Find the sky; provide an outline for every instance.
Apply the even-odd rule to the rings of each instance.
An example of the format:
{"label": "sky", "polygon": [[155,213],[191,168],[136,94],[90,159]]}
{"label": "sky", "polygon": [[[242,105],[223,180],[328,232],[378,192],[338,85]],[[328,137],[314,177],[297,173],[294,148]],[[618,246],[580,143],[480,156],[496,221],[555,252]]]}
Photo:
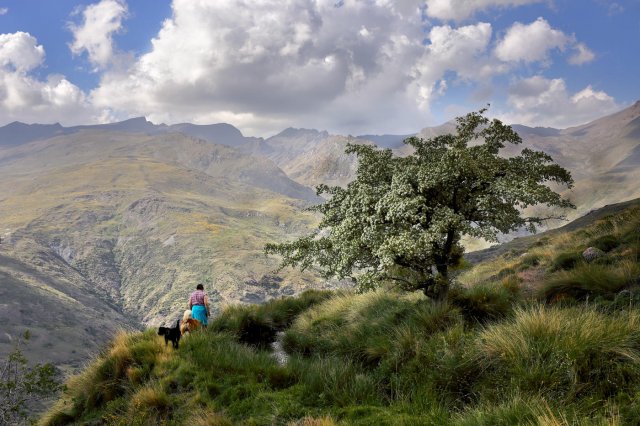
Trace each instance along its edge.
{"label": "sky", "polygon": [[270,136],[287,127],[317,128],[338,134],[409,134],[490,104],[489,115],[513,124],[562,128],[578,125],[625,108],[640,99],[640,0],[183,0],[0,0],[0,126],[15,121],[69,125],[110,122],[142,116],[155,123],[231,123],[248,136]]}

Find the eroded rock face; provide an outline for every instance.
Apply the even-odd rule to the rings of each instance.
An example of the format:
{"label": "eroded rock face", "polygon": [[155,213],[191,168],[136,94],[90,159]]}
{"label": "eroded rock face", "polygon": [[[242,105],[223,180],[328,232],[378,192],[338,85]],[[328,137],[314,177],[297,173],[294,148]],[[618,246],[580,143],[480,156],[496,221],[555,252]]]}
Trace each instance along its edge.
{"label": "eroded rock face", "polygon": [[587,262],[589,263],[603,256],[604,256],[604,252],[601,250],[597,248],[593,247],[588,247],[582,254],[583,259]]}

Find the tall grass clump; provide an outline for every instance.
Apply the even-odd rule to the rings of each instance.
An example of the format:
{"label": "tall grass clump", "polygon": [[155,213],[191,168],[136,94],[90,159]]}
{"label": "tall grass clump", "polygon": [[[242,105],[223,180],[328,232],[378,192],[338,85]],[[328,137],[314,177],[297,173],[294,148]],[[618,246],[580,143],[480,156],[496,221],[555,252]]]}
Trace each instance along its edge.
{"label": "tall grass clump", "polygon": [[571,270],[558,272],[546,280],[541,289],[541,293],[545,300],[550,301],[562,299],[568,297],[578,300],[584,300],[588,297],[601,297],[611,299],[619,292],[627,287],[638,283],[640,275],[640,265],[631,261],[625,261],[617,264],[611,265],[593,263],[589,264],[582,264]]}
{"label": "tall grass clump", "polygon": [[239,341],[265,348],[274,340],[277,332],[283,330],[290,325],[295,318],[302,312],[319,303],[331,297],[333,293],[326,291],[308,290],[295,297],[287,297],[269,301],[262,305],[236,305],[228,307],[216,318],[210,323],[209,328],[214,331],[232,333]]}
{"label": "tall grass clump", "polygon": [[79,418],[125,395],[134,382],[142,382],[150,376],[154,366],[161,358],[163,354],[167,349],[152,329],[144,333],[131,333],[121,332],[116,335],[111,345],[90,364],[82,374],[71,378],[67,384],[62,398],[41,423],[50,425],[65,424],[70,420]]}
{"label": "tall grass clump", "polygon": [[634,393],[640,389],[640,313],[633,311],[612,315],[607,315],[590,308],[569,308],[547,307],[540,305],[527,309],[518,309],[513,320],[489,326],[479,334],[477,349],[478,360],[485,370],[482,391],[485,398],[493,394],[493,400],[498,400],[506,393],[515,391],[525,395],[539,395],[554,401],[570,402],[582,397],[587,397],[591,400],[604,400],[623,392]]}
{"label": "tall grass clump", "polygon": [[458,307],[462,314],[469,323],[484,323],[506,317],[511,313],[513,306],[517,301],[519,296],[519,288],[517,284],[517,277],[514,275],[507,275],[501,283],[485,283],[479,284],[469,287],[456,286],[451,289],[449,296],[450,303],[454,306]]}
{"label": "tall grass clump", "polygon": [[584,261],[581,254],[576,252],[562,252],[556,256],[551,265],[549,269],[550,272],[555,272],[561,270],[567,270],[572,269]]}
{"label": "tall grass clump", "polygon": [[590,247],[595,247],[605,252],[609,252],[619,246],[621,242],[616,236],[610,234],[604,235],[593,240],[589,241],[587,245]]}
{"label": "tall grass clump", "polygon": [[448,305],[436,309],[431,302],[418,295],[403,295],[380,291],[363,294],[355,295],[346,294],[334,297],[302,314],[285,333],[283,342],[286,350],[305,355],[330,355],[345,356],[368,365],[376,365],[384,358],[394,351],[398,343],[399,330],[409,327],[418,339],[458,321],[459,313]]}

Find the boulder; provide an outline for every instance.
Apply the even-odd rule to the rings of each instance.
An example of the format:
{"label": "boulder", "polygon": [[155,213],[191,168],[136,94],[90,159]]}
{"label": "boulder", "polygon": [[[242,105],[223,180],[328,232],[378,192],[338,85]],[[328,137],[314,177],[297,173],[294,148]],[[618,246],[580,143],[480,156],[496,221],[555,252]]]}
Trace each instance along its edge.
{"label": "boulder", "polygon": [[589,263],[603,256],[604,256],[604,252],[601,250],[595,247],[588,247],[582,254],[583,259],[587,262]]}

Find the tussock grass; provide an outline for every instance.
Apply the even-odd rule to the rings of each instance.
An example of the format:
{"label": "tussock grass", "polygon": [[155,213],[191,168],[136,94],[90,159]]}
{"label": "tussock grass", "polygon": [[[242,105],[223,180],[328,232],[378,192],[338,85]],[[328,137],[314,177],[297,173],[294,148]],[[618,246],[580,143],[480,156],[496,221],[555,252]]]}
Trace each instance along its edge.
{"label": "tussock grass", "polygon": [[551,301],[569,297],[579,300],[583,300],[590,296],[607,298],[611,299],[620,291],[625,288],[638,283],[640,276],[640,265],[630,260],[611,265],[594,263],[588,264],[584,263],[569,271],[560,271],[546,281],[541,290],[543,296],[547,301]]}
{"label": "tussock grass", "polygon": [[513,276],[508,276],[500,283],[488,283],[475,285],[469,288],[457,287],[452,288],[449,297],[452,304],[460,309],[460,311],[467,321],[473,323],[484,323],[506,317],[511,313],[513,305],[517,299],[519,294],[519,286],[518,279]]}
{"label": "tussock grass", "polygon": [[553,272],[561,270],[568,270],[573,268],[579,264],[584,262],[581,253],[571,252],[562,252],[554,259],[550,268],[549,269],[550,272]]}
{"label": "tussock grass", "polygon": [[491,371],[487,378],[491,386],[498,392],[516,389],[523,393],[530,393],[568,401],[588,395],[604,399],[623,391],[631,390],[640,381],[640,314],[636,311],[621,313],[617,315],[607,315],[590,308],[576,308],[566,309],[538,306],[531,308],[517,310],[513,321],[488,327],[479,334],[478,355],[479,361]]}

